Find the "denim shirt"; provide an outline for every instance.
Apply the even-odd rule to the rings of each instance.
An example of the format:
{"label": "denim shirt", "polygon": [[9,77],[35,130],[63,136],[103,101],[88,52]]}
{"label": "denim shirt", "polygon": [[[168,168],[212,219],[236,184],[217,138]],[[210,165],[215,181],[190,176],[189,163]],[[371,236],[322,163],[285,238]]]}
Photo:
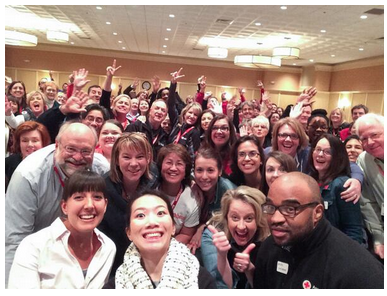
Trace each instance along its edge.
{"label": "denim shirt", "polygon": [[346,189],[343,186],[345,182],[349,179],[347,176],[342,176],[333,180],[327,185],[320,186],[320,190],[324,203],[324,207],[325,209],[324,214],[327,219],[332,225],[340,230],[351,238],[360,243],[363,243],[363,228],[362,217],[359,203],[354,204],[351,202],[347,202],[341,198],[340,194]]}

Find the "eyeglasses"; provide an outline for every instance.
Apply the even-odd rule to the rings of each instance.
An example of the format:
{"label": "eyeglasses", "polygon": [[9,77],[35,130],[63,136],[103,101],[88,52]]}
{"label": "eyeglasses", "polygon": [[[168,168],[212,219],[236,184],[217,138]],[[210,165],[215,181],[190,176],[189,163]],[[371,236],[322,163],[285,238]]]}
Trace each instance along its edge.
{"label": "eyeglasses", "polygon": [[66,152],[67,153],[72,156],[73,155],[77,153],[79,153],[84,157],[88,157],[92,155],[93,154],[93,150],[85,149],[80,149],[70,146],[63,146]]}
{"label": "eyeglasses", "polygon": [[212,129],[212,131],[216,131],[220,130],[221,132],[225,132],[229,131],[229,127],[227,126],[213,126]]}
{"label": "eyeglasses", "polygon": [[303,205],[293,206],[287,205],[275,206],[271,204],[264,204],[262,205],[262,209],[263,213],[270,215],[272,215],[278,210],[283,216],[287,216],[293,218],[303,211],[306,208],[314,206],[318,204],[318,202],[311,202],[313,203],[308,203]]}
{"label": "eyeglasses", "polygon": [[379,132],[381,133],[374,133],[372,134],[368,137],[360,137],[360,141],[361,140],[363,145],[367,145],[368,144],[368,140],[370,139],[374,141],[378,139],[377,138],[383,133]]}
{"label": "eyeglasses", "polygon": [[299,136],[298,135],[294,133],[290,134],[286,133],[278,133],[278,137],[282,139],[287,139],[285,138],[289,137],[293,140],[295,140],[299,139]]}
{"label": "eyeglasses", "polygon": [[332,154],[332,150],[329,148],[325,149],[317,148],[318,147],[314,148],[313,152],[317,154],[321,154],[319,153],[323,152],[323,155],[326,156],[331,156]]}
{"label": "eyeglasses", "polygon": [[260,156],[259,152],[257,151],[249,151],[248,153],[244,152],[243,153],[242,151],[238,153],[238,158],[245,159],[247,155],[250,159]]}

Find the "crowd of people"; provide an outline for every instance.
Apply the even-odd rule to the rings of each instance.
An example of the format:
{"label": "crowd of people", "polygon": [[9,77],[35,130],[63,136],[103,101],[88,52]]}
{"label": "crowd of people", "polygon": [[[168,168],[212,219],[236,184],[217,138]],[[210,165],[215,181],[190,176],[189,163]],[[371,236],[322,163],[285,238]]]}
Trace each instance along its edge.
{"label": "crowd of people", "polygon": [[243,87],[229,100],[223,92],[219,99],[206,89],[207,76],[198,77],[197,92],[184,99],[178,94],[177,84],[184,75],[182,68],[172,73],[169,87],[161,88],[160,77],[153,77],[151,91],[139,89],[139,79],[112,96],[112,80],[121,68],[115,61],[106,70],[106,78],[102,86],[88,84],[86,68],[73,71],[61,90],[53,79],[41,79],[36,89],[28,93],[22,81],[14,81],[7,86],[5,100],[6,173],[5,232],[6,286],[10,288],[101,288],[112,289],[197,288],[201,289],[302,288],[384,288],[384,116],[370,112],[365,105],[352,106],[352,122],[345,122],[343,110],[336,108],[329,113],[323,109],[312,110],[317,90],[311,87],[301,92],[292,105],[280,107],[271,102],[262,82],[258,81],[260,97],[246,101]]}

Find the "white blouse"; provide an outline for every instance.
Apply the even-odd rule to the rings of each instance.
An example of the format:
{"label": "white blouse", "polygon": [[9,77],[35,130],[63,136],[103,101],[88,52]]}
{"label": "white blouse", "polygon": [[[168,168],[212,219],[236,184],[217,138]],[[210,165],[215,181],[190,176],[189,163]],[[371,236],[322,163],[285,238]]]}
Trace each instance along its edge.
{"label": "white blouse", "polygon": [[68,241],[70,234],[60,218],[57,218],[50,226],[26,237],[20,244],[16,252],[9,276],[8,288],[14,288],[29,289],[34,288],[39,289],[100,289],[107,282],[115,256],[116,248],[112,240],[97,229],[93,230],[101,243],[101,246],[94,256],[88,268],[85,277],[81,266],[77,260],[70,252],[68,246]]}

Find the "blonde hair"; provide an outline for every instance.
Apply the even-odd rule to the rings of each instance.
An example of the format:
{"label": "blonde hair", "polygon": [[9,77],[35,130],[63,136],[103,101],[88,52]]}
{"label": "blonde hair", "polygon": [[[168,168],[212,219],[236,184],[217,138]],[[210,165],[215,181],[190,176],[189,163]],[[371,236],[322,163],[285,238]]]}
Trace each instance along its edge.
{"label": "blonde hair", "polygon": [[29,105],[29,104],[35,94],[39,94],[43,101],[44,105],[45,106],[46,106],[45,97],[45,96],[41,91],[35,90],[37,91],[32,91],[27,94],[27,97],[26,102],[28,107]]}
{"label": "blonde hair", "polygon": [[113,110],[116,104],[119,100],[123,98],[127,98],[129,101],[129,109],[131,109],[131,99],[128,95],[122,94],[114,98],[111,104],[111,109]]}
{"label": "blonde hair", "polygon": [[180,122],[183,122],[184,118],[184,117],[189,110],[192,109],[195,111],[196,111],[200,114],[198,114],[198,118],[195,124],[195,126],[199,126],[199,119],[202,112],[202,107],[198,102],[194,102],[187,105],[186,106],[182,111],[180,117]]}
{"label": "blonde hair", "polygon": [[231,234],[228,228],[228,220],[227,218],[231,203],[234,200],[240,200],[252,206],[254,210],[255,214],[255,219],[258,233],[257,238],[258,241],[263,241],[270,233],[266,218],[263,214],[261,206],[265,203],[266,199],[265,195],[258,189],[243,185],[238,187],[235,189],[230,189],[226,191],[221,200],[221,207],[220,211],[213,213],[213,217],[209,220],[208,224],[212,225],[225,233],[229,241],[231,238]]}

